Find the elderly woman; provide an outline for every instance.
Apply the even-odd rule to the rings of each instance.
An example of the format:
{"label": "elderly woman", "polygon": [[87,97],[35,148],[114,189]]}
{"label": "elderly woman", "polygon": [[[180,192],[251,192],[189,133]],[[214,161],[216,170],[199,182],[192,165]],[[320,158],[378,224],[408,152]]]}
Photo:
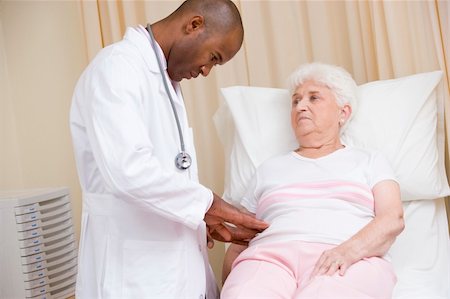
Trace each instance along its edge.
{"label": "elderly woman", "polygon": [[404,228],[403,216],[399,187],[392,169],[387,161],[379,152],[351,147],[342,143],[340,135],[351,116],[356,97],[356,83],[343,68],[317,63],[302,65],[290,78],[292,99],[291,124],[299,144],[298,148],[284,155],[269,159],[258,168],[241,203],[244,208],[269,223],[270,227],[250,241],[248,248],[241,245],[231,245],[226,254],[223,272],[224,280],[227,276],[220,298],[390,298],[396,281],[395,275],[387,253],[395,238]]}

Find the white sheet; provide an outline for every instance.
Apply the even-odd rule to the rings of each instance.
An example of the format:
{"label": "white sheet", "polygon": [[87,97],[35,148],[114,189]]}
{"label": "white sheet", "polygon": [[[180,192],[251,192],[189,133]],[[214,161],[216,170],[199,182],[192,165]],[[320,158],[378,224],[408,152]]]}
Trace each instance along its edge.
{"label": "white sheet", "polygon": [[450,298],[450,250],[449,233],[446,215],[445,204],[443,198],[430,201],[420,201],[404,202],[405,222],[405,229],[399,236],[390,251],[398,279],[397,285],[394,290],[394,298],[403,299],[409,299],[413,298],[422,299],[446,299]]}

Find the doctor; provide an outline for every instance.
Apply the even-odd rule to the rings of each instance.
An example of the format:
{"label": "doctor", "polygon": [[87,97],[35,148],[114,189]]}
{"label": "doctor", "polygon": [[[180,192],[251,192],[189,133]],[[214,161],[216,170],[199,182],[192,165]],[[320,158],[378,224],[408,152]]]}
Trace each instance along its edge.
{"label": "doctor", "polygon": [[[206,242],[212,248],[212,238],[241,244],[266,228],[267,224],[238,211],[207,188],[198,183],[195,150],[178,81],[208,75],[215,64],[224,64],[233,57],[240,48],[243,40],[243,28],[239,13],[235,5],[230,0],[187,0],[167,18],[146,27],[128,28],[123,40],[103,49],[85,70],[75,88],[71,110],[70,123],[78,172],[83,194],[83,207],[76,298],[218,298],[217,290],[207,256]],[[226,223],[236,224],[235,229]]]}

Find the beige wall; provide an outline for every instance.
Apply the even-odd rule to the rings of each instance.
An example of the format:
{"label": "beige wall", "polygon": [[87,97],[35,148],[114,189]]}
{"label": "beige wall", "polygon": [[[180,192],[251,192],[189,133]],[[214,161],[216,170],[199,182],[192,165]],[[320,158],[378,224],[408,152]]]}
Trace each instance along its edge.
{"label": "beige wall", "polygon": [[68,115],[72,92],[77,79],[87,63],[87,57],[82,25],[81,10],[77,1],[0,1],[0,90],[0,111],[0,189],[13,189],[66,186],[71,190],[78,239],[81,200],[80,193],[73,156],[68,123]]}
{"label": "beige wall", "polygon": [[19,158],[17,137],[16,134],[15,117],[14,117],[9,85],[9,78],[7,68],[7,61],[4,49],[5,47],[5,42],[3,36],[3,29],[1,21],[0,24],[0,90],[2,91],[0,94],[0,188],[17,188],[23,186],[22,172]]}

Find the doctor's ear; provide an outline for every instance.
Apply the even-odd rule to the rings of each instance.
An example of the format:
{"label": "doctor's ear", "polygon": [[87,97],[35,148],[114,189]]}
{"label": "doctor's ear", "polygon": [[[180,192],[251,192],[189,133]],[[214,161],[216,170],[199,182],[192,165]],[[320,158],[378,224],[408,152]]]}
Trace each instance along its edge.
{"label": "doctor's ear", "polygon": [[202,16],[195,16],[191,18],[185,27],[185,32],[188,34],[199,30],[204,28],[205,23],[204,22],[204,17]]}

